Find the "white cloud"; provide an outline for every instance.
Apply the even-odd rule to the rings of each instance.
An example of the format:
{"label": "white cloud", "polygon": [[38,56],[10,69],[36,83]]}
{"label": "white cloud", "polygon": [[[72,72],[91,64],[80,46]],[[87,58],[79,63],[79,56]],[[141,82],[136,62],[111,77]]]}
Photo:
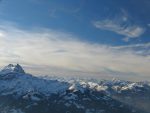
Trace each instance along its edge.
{"label": "white cloud", "polygon": [[142,35],[145,31],[145,30],[144,28],[137,25],[128,25],[127,23],[125,24],[121,23],[119,20],[115,20],[105,19],[107,20],[97,21],[93,22],[94,26],[97,28],[105,30],[111,31],[124,36],[127,37],[123,40],[126,41],[128,41],[130,37],[131,38],[136,38]]}
{"label": "white cloud", "polygon": [[82,73],[77,73],[79,74],[87,72],[88,73],[100,73],[109,70],[116,72],[125,73],[134,73],[142,77],[144,76],[149,77],[150,69],[149,71],[150,63],[150,56],[143,56],[138,54],[134,54],[134,52],[126,50],[126,52],[123,51],[110,46],[98,44],[92,44],[78,40],[77,39],[78,37],[68,33],[63,33],[63,32],[44,29],[35,29],[30,31],[17,28],[18,27],[2,26],[1,24],[0,34],[3,33],[2,37],[0,37],[0,66],[4,66],[5,64],[12,63],[16,63],[18,62],[25,65],[31,66],[30,71],[37,73],[42,73],[46,74],[53,73],[50,71],[56,72],[60,69],[74,70]]}

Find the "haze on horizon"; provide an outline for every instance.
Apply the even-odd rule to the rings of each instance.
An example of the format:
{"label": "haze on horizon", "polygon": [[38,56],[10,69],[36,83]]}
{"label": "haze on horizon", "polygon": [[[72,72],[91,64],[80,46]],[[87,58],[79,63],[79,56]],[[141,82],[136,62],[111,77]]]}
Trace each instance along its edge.
{"label": "haze on horizon", "polygon": [[77,1],[69,0],[51,0],[53,1],[45,0],[25,0],[27,1],[19,0],[1,0],[0,3],[0,66],[1,68],[11,63],[19,63],[30,73],[37,75],[50,75],[69,76],[74,77],[74,76],[109,79],[114,77],[127,80],[150,80],[150,37],[150,17],[149,13],[150,7],[150,0],[130,0],[126,1],[114,0],[107,0],[103,1],[95,0],[92,1],[88,0],[75,0]]}

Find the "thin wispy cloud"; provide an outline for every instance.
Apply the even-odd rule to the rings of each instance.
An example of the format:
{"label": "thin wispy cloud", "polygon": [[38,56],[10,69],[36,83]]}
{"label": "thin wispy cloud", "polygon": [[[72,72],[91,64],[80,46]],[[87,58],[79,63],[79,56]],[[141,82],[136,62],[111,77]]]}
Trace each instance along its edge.
{"label": "thin wispy cloud", "polygon": [[137,44],[124,46],[120,46],[112,47],[120,51],[124,51],[124,52],[128,51],[129,53],[129,51],[135,54],[141,55],[144,56],[150,56],[150,43],[145,43],[147,44]]}
{"label": "thin wispy cloud", "polygon": [[[30,64],[30,66],[39,66],[47,69],[47,75],[50,71],[49,67],[56,67],[64,69],[74,70],[82,72],[91,72],[95,73],[104,72],[110,70],[116,72],[126,73],[127,72],[136,74],[141,76],[149,76],[150,71],[149,69],[150,65],[149,60],[150,62],[150,55],[145,56],[138,54],[134,54],[134,50],[129,52],[127,48],[125,52],[117,48],[111,46],[98,44],[91,44],[77,39],[79,38],[69,33],[65,33],[60,31],[49,30],[41,28],[39,29],[34,29],[29,31],[10,26],[6,26],[1,25],[0,28],[0,66],[2,66],[9,63],[13,63],[18,62],[25,65]],[[41,73],[45,73],[41,69]]]}
{"label": "thin wispy cloud", "polygon": [[[127,41],[131,38],[137,38],[141,36],[145,31],[145,28],[142,27],[138,25],[132,24],[132,25],[127,23],[127,21],[126,23],[122,23],[122,22],[116,19],[105,19],[107,20],[98,21],[94,21],[93,24],[95,27],[103,30],[106,30],[114,32],[120,35],[123,35],[125,37],[124,40],[125,41]],[[125,21],[127,20],[127,17],[123,17],[124,22]],[[120,18],[119,16],[118,18]]]}

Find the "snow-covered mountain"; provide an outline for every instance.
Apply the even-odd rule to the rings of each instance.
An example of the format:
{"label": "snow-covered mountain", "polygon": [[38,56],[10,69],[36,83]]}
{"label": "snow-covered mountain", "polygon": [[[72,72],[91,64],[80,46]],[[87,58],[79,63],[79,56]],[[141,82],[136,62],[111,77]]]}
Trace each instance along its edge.
{"label": "snow-covered mountain", "polygon": [[150,105],[150,82],[133,82],[118,80],[114,79],[110,81],[104,80],[96,80],[90,79],[92,80],[83,79],[85,80],[77,79],[61,79],[50,77],[47,78],[43,77],[37,77],[30,74],[25,73],[22,67],[18,64],[16,65],[10,64],[3,68],[0,73],[0,113],[148,113]]}
{"label": "snow-covered mountain", "polygon": [[22,67],[18,64],[17,65],[9,64],[9,65],[4,67],[1,71],[1,73],[5,74],[10,73],[20,73],[25,74],[25,73]]}

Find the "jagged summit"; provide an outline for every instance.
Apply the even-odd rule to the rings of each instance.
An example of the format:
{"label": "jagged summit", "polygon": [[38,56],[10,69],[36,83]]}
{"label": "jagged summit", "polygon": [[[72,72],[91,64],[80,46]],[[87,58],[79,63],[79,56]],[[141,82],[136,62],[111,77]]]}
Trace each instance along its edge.
{"label": "jagged summit", "polygon": [[25,74],[25,72],[22,67],[18,64],[14,65],[15,64],[9,64],[9,65],[4,67],[1,71],[3,73],[8,73],[12,72]]}

